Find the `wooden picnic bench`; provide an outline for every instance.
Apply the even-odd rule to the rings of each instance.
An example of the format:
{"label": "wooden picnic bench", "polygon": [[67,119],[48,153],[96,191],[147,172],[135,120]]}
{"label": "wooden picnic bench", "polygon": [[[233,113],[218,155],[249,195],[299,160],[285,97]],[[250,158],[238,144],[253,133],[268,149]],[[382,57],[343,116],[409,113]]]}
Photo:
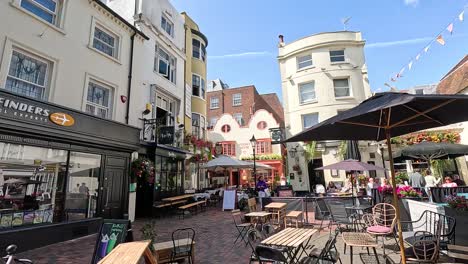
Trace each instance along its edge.
{"label": "wooden picnic bench", "polygon": [[184,218],[185,214],[185,211],[190,211],[190,210],[195,208],[196,211],[198,207],[201,206],[203,210],[203,206],[206,206],[206,200],[202,200],[204,201],[200,201],[191,203],[178,207],[179,210],[181,210],[183,218]]}
{"label": "wooden picnic bench", "polygon": [[162,199],[162,201],[167,202],[173,202],[179,200],[188,200],[186,199],[191,198],[195,195],[193,194],[187,194],[183,195],[171,197],[166,198]]}

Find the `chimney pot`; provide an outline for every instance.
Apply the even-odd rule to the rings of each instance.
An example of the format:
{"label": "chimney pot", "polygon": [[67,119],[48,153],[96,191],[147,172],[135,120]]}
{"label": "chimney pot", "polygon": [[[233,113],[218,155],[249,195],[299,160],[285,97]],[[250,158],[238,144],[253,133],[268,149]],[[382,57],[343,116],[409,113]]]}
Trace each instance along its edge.
{"label": "chimney pot", "polygon": [[279,41],[280,43],[284,43],[284,36],[283,35],[279,35]]}

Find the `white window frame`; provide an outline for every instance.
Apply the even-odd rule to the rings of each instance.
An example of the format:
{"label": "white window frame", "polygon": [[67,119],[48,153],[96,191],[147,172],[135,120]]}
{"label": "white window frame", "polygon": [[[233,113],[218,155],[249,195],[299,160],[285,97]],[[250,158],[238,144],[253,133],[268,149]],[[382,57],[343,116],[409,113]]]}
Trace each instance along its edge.
{"label": "white window frame", "polygon": [[[308,81],[310,82],[306,82],[298,84],[299,100],[299,102],[301,105],[306,104],[313,103],[317,102],[317,93],[315,87],[315,81]],[[311,84],[313,85],[313,88],[314,98],[308,101],[304,101],[303,99],[303,95],[302,88],[306,85],[308,85]],[[308,92],[306,93],[310,93],[312,92]]]}
{"label": "white window frame", "polygon": [[[345,49],[335,49],[333,50],[329,50],[329,56],[331,64],[347,63],[346,62],[346,58]],[[335,52],[338,51],[342,51],[343,53],[343,55],[331,55],[331,52]],[[341,58],[342,56],[343,60],[341,61],[332,61],[332,58]]]}
{"label": "white window frame", "polygon": [[243,122],[243,117],[242,113],[235,113],[232,115],[233,117],[239,125],[239,126],[243,126],[244,125]]}
{"label": "white window frame", "polygon": [[[21,6],[22,0],[10,0],[12,6],[16,8],[44,24],[57,31],[63,34],[67,34],[64,30],[65,13],[67,5],[69,0],[52,0],[57,3],[55,12],[50,12],[50,10],[44,7],[37,3],[32,3],[36,6],[45,11],[49,13],[53,13],[55,16],[55,20],[53,24],[38,15]],[[33,0],[29,0],[29,2],[36,2]]]}
{"label": "white window frame", "polygon": [[242,94],[240,93],[235,93],[237,94],[233,94],[232,99],[232,106],[241,106],[242,104]]}
{"label": "white window frame", "polygon": [[[219,97],[215,96],[214,96],[210,98],[210,109],[218,109],[219,107]],[[215,101],[217,102],[214,102]]]}
{"label": "white window frame", "polygon": [[317,112],[313,113],[310,113],[301,115],[302,123],[302,127],[303,129],[307,129],[313,126],[314,125],[307,127],[305,125],[305,120],[306,116],[316,115],[317,117],[317,125],[320,122],[319,117],[319,113]]}
{"label": "white window frame", "polygon": [[[164,78],[175,85],[177,82],[176,83],[177,77],[177,58],[170,53],[165,49],[161,47],[160,43],[156,43],[155,48],[154,62],[153,69],[155,73]],[[159,64],[160,60],[162,60],[166,63],[167,67],[166,66],[167,75],[160,73],[159,72]],[[160,49],[163,52],[168,55],[169,59],[169,60],[160,56]]]}
{"label": "white window frame", "polygon": [[177,105],[181,102],[172,97],[162,93],[157,92],[161,89],[159,86],[153,85],[152,90],[151,101],[153,105],[152,114],[152,118],[156,118],[156,112],[158,107],[168,112],[170,116],[167,120],[166,124],[164,125],[170,126],[175,124],[177,120],[178,114],[179,105]]}
{"label": "white window frame", "polygon": [[[121,48],[122,36],[118,33],[110,28],[100,21],[95,17],[92,17],[91,32],[89,39],[89,42],[88,47],[92,50],[120,64],[120,60],[121,56],[120,57]],[[96,26],[100,30],[107,34],[112,35],[110,36],[115,37],[115,42],[114,52],[113,56],[110,55],[94,47],[94,41],[95,37],[94,37]],[[105,45],[109,46],[108,44],[101,41]],[[99,38],[98,41],[100,41]]]}
{"label": "white window frame", "polygon": [[[192,123],[192,135],[197,137],[197,139],[204,139],[206,136],[206,118],[205,116],[201,114],[196,112],[192,112],[192,120],[194,120],[193,116],[196,115],[199,117],[199,122],[198,126]],[[193,135],[193,128],[196,127],[198,128],[198,135]]]}
{"label": "white window frame", "polygon": [[[9,52],[9,56],[4,56],[4,62],[2,63],[2,67],[6,63],[7,67],[6,67],[4,84],[2,88],[6,88],[6,83],[8,78],[14,79],[27,84],[33,85],[37,87],[42,88],[43,90],[41,98],[33,97],[29,97],[41,100],[47,100],[50,93],[51,82],[52,78],[52,74],[54,69],[55,63],[49,59],[27,49],[12,44],[12,46],[7,45],[11,42],[8,39],[6,47],[9,46],[11,47],[11,51]],[[45,71],[44,85],[37,84],[20,78],[9,74],[13,52],[16,52],[46,64],[47,66],[46,73]],[[14,92],[17,94],[22,94]],[[22,95],[25,96],[30,96],[26,95]]]}
{"label": "white window frame", "polygon": [[218,117],[211,117],[210,120],[209,126],[212,130],[214,128],[218,120],[219,120]]}
{"label": "white window frame", "polygon": [[[173,38],[174,36],[174,24],[166,15],[162,14],[161,17],[161,25],[160,25],[162,29],[165,33]],[[167,25],[171,25],[169,26],[171,27],[168,33],[167,29]],[[164,23],[165,21],[166,27],[164,27]]]}
{"label": "white window frame", "polygon": [[[305,54],[307,55],[298,56],[296,57],[297,71],[298,71],[314,67],[313,62],[312,54]],[[303,58],[308,56],[310,56],[310,59],[300,62],[299,61],[300,58]],[[302,67],[299,65],[310,62],[311,64],[312,65],[302,66]]]}
{"label": "white window frame", "polygon": [[[351,82],[350,77],[336,77],[332,80],[334,95],[336,99],[338,99],[349,98],[353,96],[352,91]],[[335,80],[344,80],[346,79],[348,83],[348,87],[349,95],[343,96],[337,96],[336,93]],[[344,87],[341,87],[337,89],[344,89]]]}
{"label": "white window frame", "polygon": [[[91,75],[87,73],[86,75],[85,82],[85,87],[83,95],[83,102],[82,111],[88,113],[85,108],[88,104],[87,95],[88,95],[89,85],[90,82],[94,83],[104,88],[109,89],[109,98],[108,115],[105,119],[110,119],[112,120],[115,115],[116,96],[116,92],[118,87],[116,85],[95,76]],[[95,107],[97,108],[95,109],[102,108],[107,108],[94,103],[88,103],[91,105]],[[90,114],[99,117],[94,113],[89,113]]]}

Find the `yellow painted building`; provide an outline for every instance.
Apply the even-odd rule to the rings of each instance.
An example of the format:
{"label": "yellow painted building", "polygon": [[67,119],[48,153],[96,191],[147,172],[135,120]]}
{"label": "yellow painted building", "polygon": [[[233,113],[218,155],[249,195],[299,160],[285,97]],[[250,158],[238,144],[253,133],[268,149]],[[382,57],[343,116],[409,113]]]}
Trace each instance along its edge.
{"label": "yellow painted building", "polygon": [[206,98],[207,76],[207,57],[206,48],[208,45],[208,40],[204,34],[200,32],[198,25],[183,11],[182,15],[185,21],[185,40],[186,60],[185,69],[186,91],[185,132],[202,139],[206,139]]}

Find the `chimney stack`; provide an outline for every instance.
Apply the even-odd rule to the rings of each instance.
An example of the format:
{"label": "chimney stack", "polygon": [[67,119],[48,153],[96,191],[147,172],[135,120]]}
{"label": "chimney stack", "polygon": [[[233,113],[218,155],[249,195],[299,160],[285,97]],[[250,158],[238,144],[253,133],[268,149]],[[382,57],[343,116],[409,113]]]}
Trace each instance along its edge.
{"label": "chimney stack", "polygon": [[282,35],[277,36],[279,37],[279,42],[278,46],[281,47],[283,47],[285,45],[284,42],[284,36]]}

